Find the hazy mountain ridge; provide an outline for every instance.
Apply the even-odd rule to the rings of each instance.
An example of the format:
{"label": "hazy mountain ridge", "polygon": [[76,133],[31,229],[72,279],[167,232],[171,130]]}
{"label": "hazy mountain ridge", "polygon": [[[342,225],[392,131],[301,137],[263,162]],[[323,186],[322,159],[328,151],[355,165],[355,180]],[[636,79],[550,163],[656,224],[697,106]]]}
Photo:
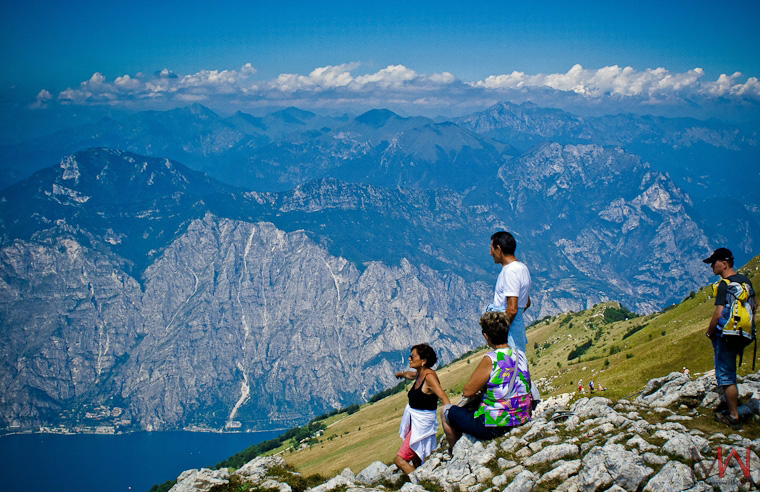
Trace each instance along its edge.
{"label": "hazy mountain ridge", "polygon": [[[290,423],[332,407],[354,402],[390,384],[410,343],[424,340],[441,347],[443,361],[479,344],[473,324],[490,297],[496,269],[487,254],[488,236],[498,227],[518,231],[519,257],[531,267],[534,279],[532,318],[584,308],[614,297],[645,311],[699,283],[700,273],[691,269],[704,252],[699,229],[689,230],[688,203],[669,180],[620,150],[551,144],[501,166],[498,181],[491,180],[462,194],[449,190],[395,189],[324,179],[281,193],[248,192],[218,183],[175,162],[105,149],[82,151],[0,193],[2,294],[4,393],[0,409],[6,430],[36,428],[42,425],[98,424],[121,429],[167,429],[193,425],[220,427],[239,420],[245,428],[265,427],[275,421]],[[648,252],[630,260],[634,267],[621,273],[604,267],[624,252]],[[593,201],[586,198],[584,178],[607,184]],[[540,199],[554,183],[563,183],[559,196]],[[667,261],[679,284],[654,267]],[[651,247],[654,236],[674,239],[662,247]],[[558,205],[577,215],[558,221]],[[623,232],[619,220],[644,224]],[[631,182],[640,182],[639,190],[628,189]]]}
{"label": "hazy mountain ridge", "polygon": [[[63,155],[97,145],[175,159],[224,182],[260,191],[285,191],[315,179],[330,178],[387,187],[449,188],[463,193],[474,186],[483,188],[502,164],[531,151],[532,146],[554,141],[563,145],[591,144],[606,147],[620,147],[649,163],[653,169],[668,175],[693,201],[692,217],[714,242],[734,245],[744,262],[751,257],[760,238],[760,194],[760,149],[756,125],[733,126],[716,121],[623,114],[582,118],[565,111],[524,104],[501,103],[466,117],[439,122],[423,117],[402,117],[388,110],[376,109],[357,116],[327,117],[293,107],[258,117],[239,112],[225,118],[198,104],[165,112],[145,112],[103,120],[100,124],[80,125],[43,138],[0,148],[0,186],[60,159]],[[721,207],[715,207],[714,197],[720,197]]]}

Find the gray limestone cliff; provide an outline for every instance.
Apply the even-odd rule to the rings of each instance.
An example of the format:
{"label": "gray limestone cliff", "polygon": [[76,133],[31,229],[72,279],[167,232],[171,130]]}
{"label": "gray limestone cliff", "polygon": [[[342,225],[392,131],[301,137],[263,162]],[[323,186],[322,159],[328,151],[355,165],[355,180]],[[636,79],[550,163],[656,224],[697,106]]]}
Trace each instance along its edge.
{"label": "gray limestone cliff", "polygon": [[471,325],[489,288],[403,261],[397,267],[371,262],[362,271],[343,258],[332,256],[301,232],[285,233],[269,223],[249,223],[208,216],[192,222],[146,271],[141,285],[107,258],[71,239],[59,238],[39,243],[17,242],[2,249],[0,265],[7,280],[0,282],[2,311],[8,331],[3,334],[2,417],[8,430],[34,428],[67,416],[66,408],[78,409],[74,420],[85,420],[83,413],[93,407],[120,408],[118,418],[102,419],[104,424],[155,430],[192,425],[255,428],[278,422],[293,423],[329,408],[362,401],[393,382],[393,372],[404,367],[407,352],[411,344],[426,341],[438,347],[444,361],[475,346],[478,333]]}

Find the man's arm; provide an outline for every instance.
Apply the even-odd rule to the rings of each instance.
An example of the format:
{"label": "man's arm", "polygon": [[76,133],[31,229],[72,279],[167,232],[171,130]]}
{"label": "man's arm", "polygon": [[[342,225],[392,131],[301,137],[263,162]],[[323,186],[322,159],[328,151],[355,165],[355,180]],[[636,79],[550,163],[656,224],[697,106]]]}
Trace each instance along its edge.
{"label": "man's arm", "polygon": [[513,296],[506,296],[506,308],[505,312],[511,324],[514,319],[518,311],[518,298]]}
{"label": "man's arm", "polygon": [[717,324],[722,314],[724,307],[723,305],[717,305],[715,310],[709,323],[706,333],[707,337],[712,339],[716,335],[717,331]]}

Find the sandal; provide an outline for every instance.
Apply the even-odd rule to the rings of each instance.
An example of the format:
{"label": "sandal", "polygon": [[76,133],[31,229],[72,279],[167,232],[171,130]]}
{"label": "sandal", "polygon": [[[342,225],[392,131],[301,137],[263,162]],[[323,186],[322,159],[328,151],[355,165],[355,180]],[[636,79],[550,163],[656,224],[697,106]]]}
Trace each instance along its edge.
{"label": "sandal", "polygon": [[717,413],[713,416],[717,422],[723,423],[727,425],[731,428],[735,430],[741,430],[742,424],[740,420],[732,417],[727,413]]}

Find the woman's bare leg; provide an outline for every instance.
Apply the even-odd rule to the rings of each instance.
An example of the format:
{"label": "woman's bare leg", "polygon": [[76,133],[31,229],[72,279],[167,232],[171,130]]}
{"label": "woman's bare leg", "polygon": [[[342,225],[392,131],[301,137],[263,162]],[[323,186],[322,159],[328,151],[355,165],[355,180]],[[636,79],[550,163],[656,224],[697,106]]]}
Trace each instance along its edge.
{"label": "woman's bare leg", "polygon": [[395,459],[395,463],[397,467],[403,471],[407,476],[413,472],[415,468],[408,462],[401,457],[397,455]]}

